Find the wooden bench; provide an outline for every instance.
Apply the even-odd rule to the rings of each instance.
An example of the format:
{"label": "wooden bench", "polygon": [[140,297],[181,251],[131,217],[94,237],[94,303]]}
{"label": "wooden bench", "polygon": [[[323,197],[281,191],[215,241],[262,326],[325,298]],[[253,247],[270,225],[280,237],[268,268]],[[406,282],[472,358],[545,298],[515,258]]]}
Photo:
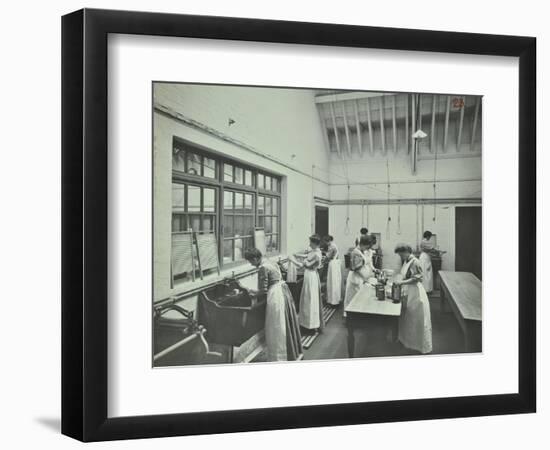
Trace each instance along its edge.
{"label": "wooden bench", "polygon": [[473,273],[465,272],[441,271],[439,273],[441,285],[441,301],[442,311],[448,307],[452,310],[463,332],[466,352],[481,352],[482,348],[482,317],[481,282]]}

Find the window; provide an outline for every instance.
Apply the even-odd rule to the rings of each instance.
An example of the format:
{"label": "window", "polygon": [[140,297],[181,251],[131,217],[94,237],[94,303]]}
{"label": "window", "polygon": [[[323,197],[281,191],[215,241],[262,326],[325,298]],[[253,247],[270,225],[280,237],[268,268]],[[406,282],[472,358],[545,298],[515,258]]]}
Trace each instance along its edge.
{"label": "window", "polygon": [[280,250],[279,241],[280,210],[279,197],[272,196],[258,195],[257,222],[259,228],[264,228],[266,237],[266,248],[268,253],[276,252]]}
{"label": "window", "polygon": [[281,180],[278,176],[250,167],[228,158],[216,156],[174,138],[172,165],[172,232],[190,231],[199,232],[214,231],[217,237],[220,264],[227,267],[244,262],[244,253],[246,249],[254,246],[254,228],[265,228],[267,254],[280,252],[281,205],[280,186]]}

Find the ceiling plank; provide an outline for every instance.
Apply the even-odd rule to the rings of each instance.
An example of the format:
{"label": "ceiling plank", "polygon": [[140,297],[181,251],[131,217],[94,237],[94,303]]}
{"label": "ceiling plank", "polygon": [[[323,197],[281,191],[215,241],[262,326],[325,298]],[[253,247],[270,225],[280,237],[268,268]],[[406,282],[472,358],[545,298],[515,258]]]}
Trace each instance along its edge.
{"label": "ceiling plank", "polygon": [[369,137],[370,151],[371,155],[374,155],[374,148],[373,137],[372,124],[370,108],[370,103],[368,98],[365,98],[365,100],[367,111],[367,121],[369,133]]}
{"label": "ceiling plank", "polygon": [[446,110],[445,117],[444,133],[443,146],[443,152],[446,152],[447,150],[448,133],[449,123],[450,107],[451,97],[447,96]]}
{"label": "ceiling plank", "polygon": [[330,108],[331,116],[335,138],[336,146],[338,155],[341,156],[341,152],[337,127],[334,109],[334,103],[330,103]]}
{"label": "ceiling plank", "polygon": [[405,150],[407,154],[409,151],[409,103],[408,98],[409,100],[409,94],[405,94]]}
{"label": "ceiling plank", "polygon": [[462,138],[462,134],[464,119],[465,104],[463,104],[460,109],[459,124],[458,128],[457,141],[457,152],[460,152],[460,147]]}
{"label": "ceiling plank", "polygon": [[382,151],[385,156],[386,153],[385,133],[384,124],[384,104],[383,97],[379,97],[379,113],[380,123],[381,139]]}
{"label": "ceiling plank", "polygon": [[344,127],[346,140],[347,144],[348,153],[351,157],[352,151],[350,137],[350,136],[347,119],[347,115],[345,102],[346,101],[342,102],[343,116]]}
{"label": "ceiling plank", "polygon": [[325,118],[326,114],[326,110],[325,105],[323,105],[319,104],[318,107],[319,116],[322,129],[325,146],[330,156],[331,152],[330,141],[328,130],[328,129]]}
{"label": "ceiling plank", "polygon": [[392,115],[393,135],[393,140],[394,152],[396,155],[397,151],[397,135],[396,114],[396,98],[394,95],[392,98]]}
{"label": "ceiling plank", "polygon": [[477,97],[476,102],[474,114],[472,127],[472,131],[470,145],[470,151],[472,152],[474,148],[474,144],[476,132],[480,105],[481,101],[481,97]]}
{"label": "ceiling plank", "polygon": [[358,149],[361,156],[363,155],[362,139],[361,130],[361,125],[359,117],[358,103],[357,100],[354,100],[354,107],[357,133]]}
{"label": "ceiling plank", "polygon": [[415,129],[416,123],[416,102],[415,95],[414,93],[411,97],[411,112],[412,116],[411,125],[411,147],[409,153],[413,153],[414,149],[414,147],[415,139],[413,138],[412,137],[416,131]]}
{"label": "ceiling plank", "polygon": [[430,153],[434,153],[435,149],[434,144],[435,146],[435,135],[436,113],[436,102],[437,96],[433,93],[432,100],[432,116],[431,123],[430,144]]}

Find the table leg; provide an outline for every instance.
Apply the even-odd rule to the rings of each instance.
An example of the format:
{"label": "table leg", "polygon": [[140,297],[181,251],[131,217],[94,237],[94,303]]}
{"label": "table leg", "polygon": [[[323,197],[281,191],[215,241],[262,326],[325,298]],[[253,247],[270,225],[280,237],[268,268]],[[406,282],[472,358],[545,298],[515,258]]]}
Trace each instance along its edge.
{"label": "table leg", "polygon": [[399,318],[400,317],[394,317],[392,321],[391,331],[392,343],[393,343],[397,342],[398,338]]}
{"label": "table leg", "polygon": [[355,328],[353,322],[353,320],[349,317],[349,313],[348,312],[348,317],[346,318],[347,330],[348,334],[347,338],[348,352],[349,358],[353,358],[354,357],[355,349],[355,334],[354,336]]}

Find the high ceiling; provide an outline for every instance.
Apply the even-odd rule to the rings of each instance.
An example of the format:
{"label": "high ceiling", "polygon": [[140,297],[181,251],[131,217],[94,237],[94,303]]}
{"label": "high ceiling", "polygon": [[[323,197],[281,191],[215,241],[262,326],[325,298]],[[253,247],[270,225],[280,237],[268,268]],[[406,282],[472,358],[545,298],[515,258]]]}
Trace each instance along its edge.
{"label": "high ceiling", "polygon": [[414,133],[421,129],[426,135],[423,139],[419,139],[417,149],[419,157],[445,154],[468,155],[481,153],[481,97],[439,94],[421,94],[337,91],[319,91],[315,98],[325,135],[325,143],[331,155],[335,157],[364,157],[385,155],[389,152],[407,154],[414,150]]}

